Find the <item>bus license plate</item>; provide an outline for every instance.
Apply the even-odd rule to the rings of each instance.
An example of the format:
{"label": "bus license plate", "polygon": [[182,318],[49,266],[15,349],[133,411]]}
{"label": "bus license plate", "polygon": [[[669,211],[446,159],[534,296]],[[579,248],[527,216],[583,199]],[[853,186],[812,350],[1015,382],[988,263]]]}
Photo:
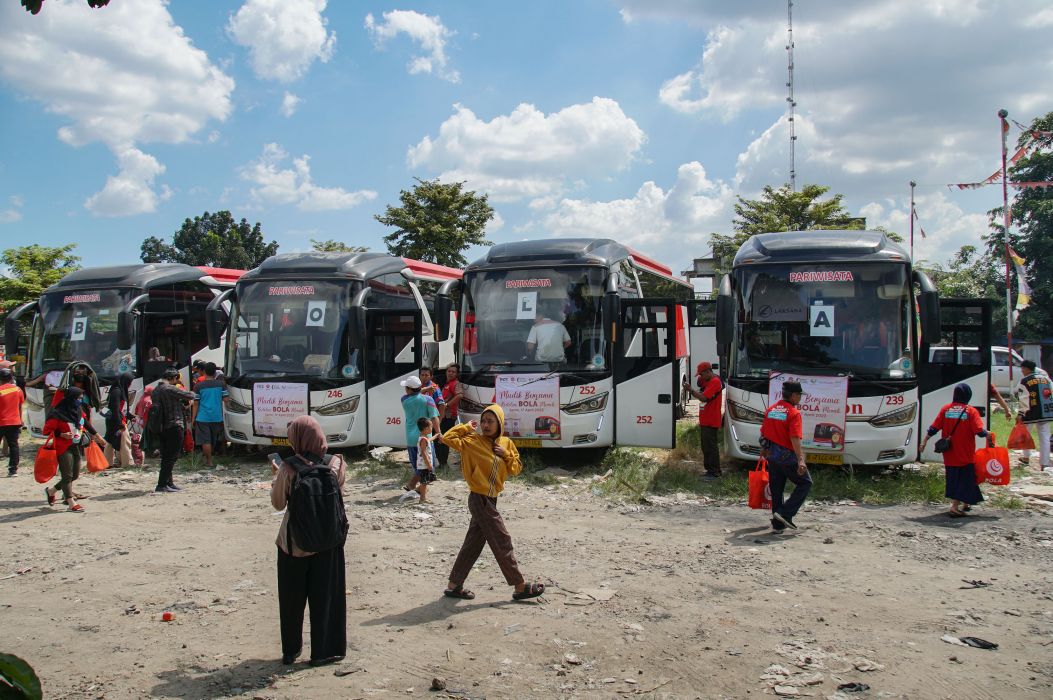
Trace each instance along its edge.
{"label": "bus license plate", "polygon": [[277,446],[289,446],[289,441],[287,437],[271,437],[271,444]]}
{"label": "bus license plate", "polygon": [[806,453],[805,456],[807,462],[816,464],[843,465],[843,454],[829,452],[831,453]]}
{"label": "bus license plate", "polygon": [[541,439],[519,438],[513,438],[512,440],[517,448],[541,448],[542,444]]}

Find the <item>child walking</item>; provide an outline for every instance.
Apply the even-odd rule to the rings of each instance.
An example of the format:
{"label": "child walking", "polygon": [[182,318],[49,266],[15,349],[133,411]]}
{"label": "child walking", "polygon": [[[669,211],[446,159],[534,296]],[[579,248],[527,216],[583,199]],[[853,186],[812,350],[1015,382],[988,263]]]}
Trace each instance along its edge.
{"label": "child walking", "polygon": [[433,421],[424,417],[417,419],[417,425],[420,435],[416,446],[417,450],[417,459],[414,468],[414,476],[411,482],[412,486],[400,497],[400,501],[407,500],[415,493],[419,495],[419,503],[428,503],[427,496],[428,485],[437,480],[435,473],[435,457],[433,441],[436,436],[432,434]]}
{"label": "child walking", "polygon": [[520,600],[538,597],[544,593],[545,586],[538,582],[527,583],[520,571],[513,550],[511,538],[497,509],[497,500],[506,477],[520,473],[522,465],[517,449],[510,439],[503,435],[504,412],[499,405],[493,404],[483,411],[478,422],[456,425],[441,436],[443,444],[460,453],[462,472],[470,490],[468,502],[471,519],[464,541],[452,569],[444,595],[451,598],[474,599],[475,594],[462,586],[482,551],[483,545],[488,544],[508,584],[514,586],[513,599]]}

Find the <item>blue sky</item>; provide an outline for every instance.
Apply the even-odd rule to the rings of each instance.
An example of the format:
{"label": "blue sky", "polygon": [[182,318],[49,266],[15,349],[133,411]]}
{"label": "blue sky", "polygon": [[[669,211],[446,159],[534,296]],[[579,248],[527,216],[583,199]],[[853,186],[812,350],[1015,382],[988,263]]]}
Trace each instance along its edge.
{"label": "blue sky", "polygon": [[[83,0],[46,0],[42,14],[31,17],[12,0],[0,6],[0,246],[76,243],[85,265],[136,261],[145,236],[171,237],[185,218],[225,208],[256,223],[287,252],[309,248],[309,239],[336,239],[381,250],[387,229],[372,219],[417,177],[465,180],[469,188],[488,193],[498,216],[488,231],[493,241],[581,235],[614,237],[681,270],[708,250],[708,233],[730,231],[735,196],[755,197],[764,185],[786,183],[789,163],[785,114],[785,1],[728,2],[713,0],[583,0],[572,2],[327,2],[323,0],[112,0],[110,7],[91,11]],[[877,0],[869,3],[799,0],[795,5],[798,184],[818,182],[846,195],[846,208],[875,224],[906,233],[910,179],[918,180],[918,212],[929,238],[916,240],[917,257],[939,261],[986,230],[986,210],[1000,203],[1000,187],[962,193],[946,189],[946,183],[983,180],[998,165],[998,108],[1024,123],[1053,109],[1053,11],[1046,2]]]}

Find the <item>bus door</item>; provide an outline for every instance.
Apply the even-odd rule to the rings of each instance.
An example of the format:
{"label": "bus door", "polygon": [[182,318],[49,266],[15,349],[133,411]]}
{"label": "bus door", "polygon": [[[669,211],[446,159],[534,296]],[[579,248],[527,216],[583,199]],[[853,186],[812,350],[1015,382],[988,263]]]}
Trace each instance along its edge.
{"label": "bus door", "polygon": [[408,377],[417,375],[422,361],[422,315],[420,309],[369,309],[366,313],[366,351],[365,360],[366,396],[366,413],[368,424],[367,444],[406,448],[405,429],[401,399],[406,390],[399,384]]}
{"label": "bus door", "polygon": [[[952,401],[954,386],[964,382],[972,389],[971,405],[976,408],[989,426],[989,402],[988,389],[990,382],[992,301],[987,299],[963,298],[940,299],[940,345],[921,344],[918,360],[918,372],[921,415],[920,431],[926,431],[942,407]],[[940,462],[941,456],[932,449],[937,440],[931,439],[921,460]],[[983,447],[983,439],[977,439],[977,447]]]}
{"label": "bus door", "polygon": [[615,412],[615,443],[621,445],[672,448],[675,442],[675,398],[679,390],[679,370],[675,344],[676,301],[669,299],[622,299],[614,352]]}
{"label": "bus door", "polygon": [[698,299],[688,302],[689,316],[690,361],[689,374],[693,376],[694,369],[700,362],[705,361],[712,362],[714,373],[719,374],[719,359],[716,338],[716,299]]}

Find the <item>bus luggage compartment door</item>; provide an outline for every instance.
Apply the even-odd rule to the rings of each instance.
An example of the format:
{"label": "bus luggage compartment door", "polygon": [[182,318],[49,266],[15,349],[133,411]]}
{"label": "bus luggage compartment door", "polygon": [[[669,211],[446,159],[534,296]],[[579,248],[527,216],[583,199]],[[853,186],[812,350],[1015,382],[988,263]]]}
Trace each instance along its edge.
{"label": "bus luggage compartment door", "polygon": [[622,299],[614,353],[615,411],[615,443],[621,445],[673,448],[675,442],[676,400],[679,390],[679,368],[675,350],[676,327],[675,304],[673,300]]}
{"label": "bus luggage compartment door", "polygon": [[366,413],[368,424],[367,442],[371,445],[406,447],[405,427],[401,399],[406,390],[399,384],[406,378],[417,374],[421,365],[422,343],[422,317],[419,309],[384,310],[371,308],[366,314],[365,353],[365,373],[367,389]]}

